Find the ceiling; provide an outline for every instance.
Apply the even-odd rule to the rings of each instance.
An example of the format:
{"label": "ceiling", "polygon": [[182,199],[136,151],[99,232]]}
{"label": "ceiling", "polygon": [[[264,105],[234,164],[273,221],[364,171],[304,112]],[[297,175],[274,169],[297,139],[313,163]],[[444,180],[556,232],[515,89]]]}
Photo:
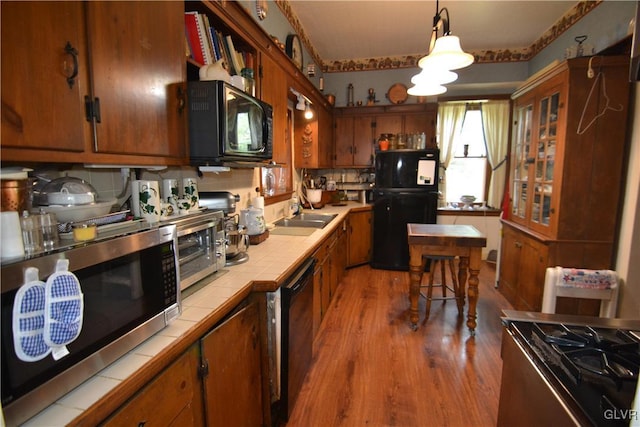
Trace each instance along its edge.
{"label": "ceiling", "polygon": [[[436,2],[431,0],[420,1],[388,0],[350,0],[346,1],[332,0],[317,1],[311,0],[289,0],[290,7],[297,17],[304,33],[323,62],[355,59],[426,54],[432,23],[436,10]],[[439,9],[445,7],[449,13],[451,33],[460,37],[462,48],[466,51],[500,50],[529,47],[557,22],[565,13],[578,3],[577,1],[481,0],[450,0],[439,2]]]}

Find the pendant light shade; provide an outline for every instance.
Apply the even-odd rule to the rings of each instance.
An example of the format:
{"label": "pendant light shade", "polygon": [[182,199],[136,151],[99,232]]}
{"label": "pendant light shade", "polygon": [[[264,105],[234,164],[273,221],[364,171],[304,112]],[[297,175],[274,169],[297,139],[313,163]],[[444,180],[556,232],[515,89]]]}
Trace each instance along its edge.
{"label": "pendant light shade", "polygon": [[466,67],[472,64],[475,61],[473,55],[464,52],[461,47],[459,37],[452,35],[447,35],[436,39],[434,47],[430,54],[420,59],[418,63],[418,67],[423,68],[434,66],[440,67],[449,70],[454,70]]}
{"label": "pendant light shade", "polygon": [[424,82],[422,83],[417,83],[413,86],[408,89],[407,92],[409,95],[418,96],[432,96],[439,95],[446,92],[447,88],[438,83],[428,83]]}
{"label": "pendant light shade", "polygon": [[[433,23],[428,54],[418,61],[418,65],[421,70],[419,74],[412,76],[411,82],[415,85],[407,90],[407,94],[418,96],[429,96],[442,94],[447,90],[443,85],[455,81],[459,75],[451,71],[470,66],[474,61],[474,56],[463,51],[460,44],[460,40],[457,36],[451,35],[449,13],[447,8],[439,9],[439,2],[436,0],[436,14],[433,18]],[[442,36],[438,37],[439,31],[442,31]]]}
{"label": "pendant light shade", "polygon": [[418,74],[414,75],[411,79],[411,83],[418,85],[426,83],[436,83],[441,85],[446,84],[453,82],[459,78],[457,74],[453,72],[443,68],[432,66],[428,66],[428,63]]}

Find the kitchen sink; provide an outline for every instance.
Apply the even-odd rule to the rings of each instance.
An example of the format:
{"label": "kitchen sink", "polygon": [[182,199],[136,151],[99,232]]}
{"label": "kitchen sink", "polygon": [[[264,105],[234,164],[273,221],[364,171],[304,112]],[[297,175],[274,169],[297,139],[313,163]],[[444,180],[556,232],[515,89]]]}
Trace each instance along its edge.
{"label": "kitchen sink", "polygon": [[324,214],[302,213],[292,218],[284,218],[279,220],[274,223],[276,227],[300,227],[323,228],[335,218],[338,214]]}

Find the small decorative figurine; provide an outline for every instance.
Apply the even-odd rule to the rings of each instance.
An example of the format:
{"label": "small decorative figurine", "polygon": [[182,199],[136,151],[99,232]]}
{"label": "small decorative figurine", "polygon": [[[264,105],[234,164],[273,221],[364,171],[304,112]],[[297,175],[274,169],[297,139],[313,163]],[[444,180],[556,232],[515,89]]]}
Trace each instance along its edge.
{"label": "small decorative figurine", "polygon": [[368,91],[367,105],[370,106],[375,104],[379,100],[376,100],[376,96],[375,92],[373,88],[369,88]]}

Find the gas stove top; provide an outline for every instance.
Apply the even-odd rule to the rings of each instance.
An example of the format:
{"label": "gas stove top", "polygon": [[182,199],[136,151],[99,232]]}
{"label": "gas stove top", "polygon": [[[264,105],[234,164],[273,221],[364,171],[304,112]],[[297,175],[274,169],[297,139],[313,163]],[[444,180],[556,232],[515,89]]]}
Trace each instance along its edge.
{"label": "gas stove top", "polygon": [[631,417],[635,415],[631,411],[636,390],[640,368],[640,335],[636,330],[637,322],[624,326],[615,322],[609,323],[598,318],[570,318],[511,319],[506,320],[509,330],[524,346],[532,358],[557,387],[557,391],[583,412],[594,426],[627,426]]}

